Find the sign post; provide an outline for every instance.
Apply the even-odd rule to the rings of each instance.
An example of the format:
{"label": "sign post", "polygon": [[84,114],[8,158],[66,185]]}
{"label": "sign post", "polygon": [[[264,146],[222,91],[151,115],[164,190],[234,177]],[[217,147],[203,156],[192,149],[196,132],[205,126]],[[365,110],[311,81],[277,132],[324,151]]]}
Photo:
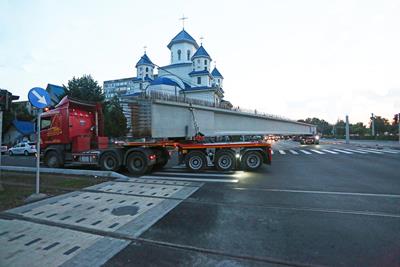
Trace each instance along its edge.
{"label": "sign post", "polygon": [[30,102],[34,107],[38,108],[37,127],[37,143],[36,148],[37,152],[36,165],[36,196],[39,196],[40,192],[40,140],[41,118],[41,110],[46,107],[50,105],[51,102],[49,94],[43,88],[35,87],[30,90],[28,94],[28,98]]}

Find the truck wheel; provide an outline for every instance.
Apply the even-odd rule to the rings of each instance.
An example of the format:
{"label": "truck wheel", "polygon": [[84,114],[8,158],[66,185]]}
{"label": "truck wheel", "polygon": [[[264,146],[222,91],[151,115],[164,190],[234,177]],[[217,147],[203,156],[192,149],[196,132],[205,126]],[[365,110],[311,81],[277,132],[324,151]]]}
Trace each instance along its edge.
{"label": "truck wheel", "polygon": [[147,160],[145,155],[143,153],[137,152],[133,152],[128,156],[126,164],[128,169],[128,171],[132,174],[137,175],[141,175],[151,171],[152,167],[147,164]]}
{"label": "truck wheel", "polygon": [[216,168],[220,171],[226,171],[233,170],[235,167],[235,157],[233,153],[231,151],[227,150],[223,149],[225,150],[220,150],[216,153],[215,164]]}
{"label": "truck wheel", "polygon": [[110,152],[106,152],[102,155],[101,155],[99,163],[102,170],[109,171],[118,171],[120,167],[120,165],[117,157],[115,153]]}
{"label": "truck wheel", "polygon": [[242,169],[249,171],[254,171],[258,169],[262,166],[263,159],[261,154],[259,152],[255,151],[247,151],[242,158],[241,165],[242,165]]}
{"label": "truck wheel", "polygon": [[207,161],[205,156],[203,152],[197,151],[191,151],[186,155],[185,160],[186,167],[192,171],[197,172],[203,170],[207,165]]}
{"label": "truck wheel", "polygon": [[62,162],[57,152],[55,151],[50,151],[46,153],[44,162],[46,166],[47,166],[50,168],[58,168],[63,166]]}

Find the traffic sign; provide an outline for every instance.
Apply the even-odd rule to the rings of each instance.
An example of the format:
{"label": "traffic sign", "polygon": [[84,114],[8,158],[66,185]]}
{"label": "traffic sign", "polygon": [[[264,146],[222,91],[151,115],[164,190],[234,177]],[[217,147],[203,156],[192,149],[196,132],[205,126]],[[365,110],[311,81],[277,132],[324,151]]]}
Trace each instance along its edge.
{"label": "traffic sign", "polygon": [[44,89],[39,87],[35,87],[30,90],[28,94],[28,98],[31,104],[36,107],[39,108],[44,108],[50,105],[51,104],[51,100],[49,95],[47,91]]}

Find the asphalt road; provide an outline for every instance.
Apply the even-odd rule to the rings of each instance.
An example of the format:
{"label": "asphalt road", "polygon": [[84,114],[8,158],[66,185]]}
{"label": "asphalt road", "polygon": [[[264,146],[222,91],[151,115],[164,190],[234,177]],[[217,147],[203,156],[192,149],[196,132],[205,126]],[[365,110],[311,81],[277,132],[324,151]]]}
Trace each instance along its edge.
{"label": "asphalt road", "polygon": [[[177,166],[141,178],[148,179],[190,180],[205,183],[197,191],[178,205],[139,236],[139,240],[133,241],[108,261],[105,266],[276,266],[287,265],[292,266],[307,265],[346,266],[400,266],[400,177],[399,173],[400,151],[392,150],[373,150],[331,142],[314,146],[301,146],[297,143],[286,141],[274,144],[273,165],[264,167],[256,173],[235,172],[223,174],[210,171],[199,174],[188,173]],[[14,164],[29,164],[34,158],[15,157],[8,159]]]}
{"label": "asphalt road", "polygon": [[[275,146],[273,164],[256,173],[239,173],[239,183],[207,183],[194,194],[165,216],[142,235],[147,242],[143,243],[132,243],[109,261],[106,266],[125,266],[132,263],[142,266],[258,266],[287,264],[293,265],[364,266],[400,266],[400,183],[399,168],[400,154],[388,153],[345,153],[303,154],[299,149],[305,150],[314,149],[319,151],[344,148],[330,145],[296,147],[292,142],[282,142]],[[289,150],[298,151],[298,154],[292,154]],[[350,149],[358,148],[344,147]]]}

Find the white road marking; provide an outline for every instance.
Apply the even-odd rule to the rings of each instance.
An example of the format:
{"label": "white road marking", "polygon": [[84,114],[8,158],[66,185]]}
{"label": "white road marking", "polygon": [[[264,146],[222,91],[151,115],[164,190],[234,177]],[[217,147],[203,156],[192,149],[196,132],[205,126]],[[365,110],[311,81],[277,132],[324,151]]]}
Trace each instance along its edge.
{"label": "white road marking", "polygon": [[377,154],[382,154],[384,153],[376,151],[363,149],[359,149],[357,150],[361,151]]}
{"label": "white road marking", "polygon": [[367,154],[367,152],[362,151],[358,150],[348,149],[343,149],[350,152],[353,152],[361,154]]}
{"label": "white road marking", "polygon": [[335,151],[347,154],[353,154],[353,153],[348,151],[337,149],[332,149]]}
{"label": "white road marking", "polygon": [[220,173],[222,174],[217,174],[211,173],[213,174],[207,173],[199,173],[181,172],[154,172],[150,174],[163,175],[168,175],[166,174],[177,175],[194,176],[198,176],[205,177],[203,176],[219,177],[228,176],[226,177],[232,178],[236,175],[234,174],[226,174],[222,172]]}
{"label": "white road marking", "polygon": [[300,150],[301,152],[308,155],[313,154],[305,150]]}
{"label": "white road marking", "polygon": [[282,150],[279,150],[279,153],[282,154],[286,154],[286,152]]}
{"label": "white road marking", "polygon": [[312,149],[309,150],[312,151],[318,154],[325,154],[325,153],[318,150]]}
{"label": "white road marking", "polygon": [[331,154],[340,154],[338,152],[332,151],[331,150],[323,149],[323,151],[324,151]]}
{"label": "white road marking", "polygon": [[274,153],[274,150],[271,150],[271,155],[275,154]]}
{"label": "white road marking", "polygon": [[[240,180],[236,179],[216,179],[210,178],[212,179],[202,178],[196,178],[186,177],[188,178],[180,177],[174,177],[156,176],[151,175],[147,176],[142,176],[142,178],[148,178],[166,180],[170,180],[189,181],[210,182],[227,183],[236,183]],[[208,175],[203,175],[203,177],[206,176]]]}
{"label": "white road marking", "polygon": [[367,149],[370,150],[378,152],[382,152],[387,153],[396,154],[400,153],[400,152],[387,150],[383,150],[371,149]]}
{"label": "white road marking", "polygon": [[299,153],[293,150],[289,150],[292,154],[296,155],[300,154]]}

